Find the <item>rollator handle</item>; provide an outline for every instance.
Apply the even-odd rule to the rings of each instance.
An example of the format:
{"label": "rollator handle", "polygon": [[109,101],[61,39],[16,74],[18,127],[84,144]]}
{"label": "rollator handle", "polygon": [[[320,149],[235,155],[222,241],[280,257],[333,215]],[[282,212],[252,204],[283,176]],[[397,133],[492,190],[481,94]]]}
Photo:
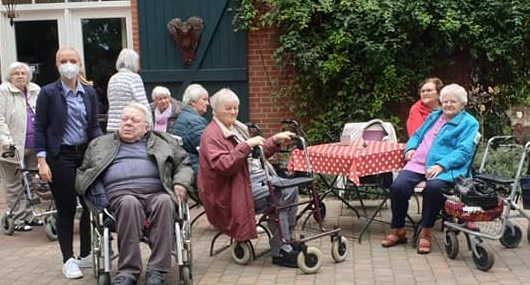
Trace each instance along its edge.
{"label": "rollator handle", "polygon": [[2,157],[5,158],[11,158],[15,156],[16,146],[12,144],[9,147],[9,149],[3,153],[2,152]]}

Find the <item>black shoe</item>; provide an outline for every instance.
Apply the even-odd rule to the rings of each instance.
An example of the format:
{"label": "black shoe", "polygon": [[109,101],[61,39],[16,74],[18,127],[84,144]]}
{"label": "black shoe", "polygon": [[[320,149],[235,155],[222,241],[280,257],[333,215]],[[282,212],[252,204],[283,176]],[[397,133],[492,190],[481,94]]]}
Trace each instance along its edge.
{"label": "black shoe", "polygon": [[285,267],[294,268],[298,268],[297,262],[297,258],[299,251],[295,250],[293,250],[289,252],[285,252],[284,250],[280,250],[280,256],[273,256],[272,259],[272,263],[276,265]]}
{"label": "black shoe", "polygon": [[32,227],[31,226],[24,223],[19,224],[15,225],[14,230],[16,231],[23,232],[27,232],[32,230]]}
{"label": "black shoe", "polygon": [[112,284],[115,285],[136,285],[136,281],[132,278],[124,276],[120,275],[122,276],[116,276]]}
{"label": "black shoe", "polygon": [[25,224],[31,226],[43,226],[44,224],[45,223],[41,220],[37,218],[32,218],[32,219],[28,221],[27,219],[25,222]]}
{"label": "black shoe", "polygon": [[150,271],[146,273],[146,285],[164,285],[165,283],[164,275],[161,272],[157,271]]}
{"label": "black shoe", "polygon": [[302,250],[304,245],[300,242],[295,242],[290,244],[293,250],[297,252],[303,251]]}

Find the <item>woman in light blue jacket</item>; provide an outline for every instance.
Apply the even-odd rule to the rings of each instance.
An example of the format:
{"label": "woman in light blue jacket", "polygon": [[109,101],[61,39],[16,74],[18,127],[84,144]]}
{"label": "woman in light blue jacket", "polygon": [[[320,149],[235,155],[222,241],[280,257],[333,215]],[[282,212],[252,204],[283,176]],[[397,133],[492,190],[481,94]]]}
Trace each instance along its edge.
{"label": "woman in light blue jacket", "polygon": [[423,191],[422,216],[422,228],[416,252],[423,254],[430,253],[431,247],[431,231],[437,215],[443,207],[444,199],[443,195],[444,191],[451,187],[455,178],[461,175],[466,176],[472,160],[475,146],[475,138],[479,129],[479,125],[476,119],[464,110],[467,100],[467,93],[464,88],[456,84],[451,84],[444,87],[440,93],[440,99],[443,109],[435,111],[429,115],[421,126],[413,135],[406,144],[405,153],[406,164],[390,187],[390,195],[392,215],[391,227],[392,231],[382,242],[382,247],[390,247],[407,242],[404,226],[410,198],[413,194],[415,186],[422,181],[427,181]]}

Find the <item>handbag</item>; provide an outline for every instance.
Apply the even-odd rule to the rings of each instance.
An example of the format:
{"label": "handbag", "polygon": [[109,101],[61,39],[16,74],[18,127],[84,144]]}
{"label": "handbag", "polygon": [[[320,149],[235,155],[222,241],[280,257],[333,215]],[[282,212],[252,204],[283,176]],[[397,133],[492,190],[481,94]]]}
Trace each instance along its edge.
{"label": "handbag", "polygon": [[489,182],[478,178],[471,178],[460,176],[455,179],[455,183],[454,187],[455,193],[461,200],[465,205],[472,206],[476,206],[480,207],[484,210],[492,209],[496,207],[498,203],[498,196],[495,184]]}

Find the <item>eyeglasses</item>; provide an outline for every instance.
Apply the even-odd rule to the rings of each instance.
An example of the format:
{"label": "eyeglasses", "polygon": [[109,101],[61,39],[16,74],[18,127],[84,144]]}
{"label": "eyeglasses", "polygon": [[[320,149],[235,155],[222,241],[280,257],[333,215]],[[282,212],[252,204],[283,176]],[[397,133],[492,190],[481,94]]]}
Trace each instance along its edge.
{"label": "eyeglasses", "polygon": [[145,120],[135,117],[121,117],[120,120],[123,123],[127,123],[129,120],[133,122],[131,123],[138,124],[143,122],[147,122]]}
{"label": "eyeglasses", "polygon": [[9,75],[14,76],[27,75],[27,73],[23,71],[17,71],[19,72],[14,72]]}

